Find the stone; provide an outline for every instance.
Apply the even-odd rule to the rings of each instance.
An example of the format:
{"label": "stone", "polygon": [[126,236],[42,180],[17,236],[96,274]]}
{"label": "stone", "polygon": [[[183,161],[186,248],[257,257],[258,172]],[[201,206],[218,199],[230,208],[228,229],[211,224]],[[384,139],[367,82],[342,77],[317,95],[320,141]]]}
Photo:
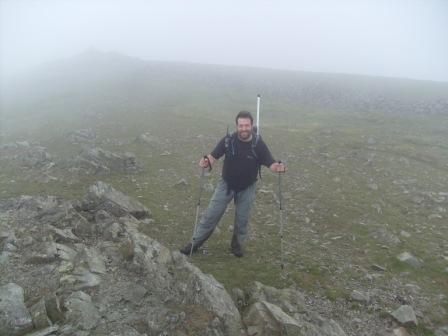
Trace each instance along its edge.
{"label": "stone", "polygon": [[188,186],[188,182],[183,178],[179,180],[174,186],[174,187],[179,188],[184,188]]}
{"label": "stone", "polygon": [[155,140],[153,136],[148,132],[146,132],[136,137],[135,142],[139,143],[140,144],[150,144],[155,142]]}
{"label": "stone", "polygon": [[393,330],[393,332],[394,336],[410,336],[410,335],[405,328],[401,327],[399,328],[397,328]]}
{"label": "stone", "polygon": [[408,252],[404,252],[397,256],[397,259],[404,263],[405,263],[415,268],[419,268],[422,266],[422,262],[418,259]]}
{"label": "stone", "polygon": [[68,134],[67,137],[71,143],[75,144],[85,142],[92,142],[96,139],[96,135],[92,129],[79,129],[81,130],[74,131]]}
{"label": "stone", "polygon": [[441,327],[440,327],[435,330],[435,335],[438,336],[448,336],[448,325],[446,325]]}
{"label": "stone", "polygon": [[60,282],[64,284],[72,286],[77,290],[82,290],[98,286],[101,282],[101,278],[96,274],[92,273],[83,267],[79,266],[72,272],[74,273],[61,277]]}
{"label": "stone", "polygon": [[106,274],[107,270],[105,264],[104,259],[101,255],[98,250],[92,247],[93,248],[85,248],[83,252],[83,256],[86,259],[90,272],[98,274]]}
{"label": "stone", "polygon": [[400,234],[401,236],[405,238],[410,238],[411,236],[411,234],[409,232],[402,230],[401,229]]}
{"label": "stone", "polygon": [[3,265],[8,263],[10,254],[12,253],[4,251],[0,253],[0,265]]}
{"label": "stone", "polygon": [[69,228],[67,229],[62,230],[50,225],[49,226],[50,230],[52,231],[55,237],[55,241],[58,242],[68,243],[79,242],[80,238],[75,235]]}
{"label": "stone", "polygon": [[370,297],[367,293],[363,293],[363,292],[357,290],[353,290],[350,295],[351,299],[355,301],[366,303],[367,303],[370,301]]}
{"label": "stone", "polygon": [[54,246],[56,250],[56,255],[62,260],[72,262],[74,261],[77,255],[77,251],[65,245],[57,243],[55,243]]}
{"label": "stone", "polygon": [[33,322],[30,314],[25,306],[23,289],[15,283],[8,283],[0,287],[0,336],[20,336],[25,334],[33,329]]}
{"label": "stone", "polygon": [[143,219],[152,216],[149,210],[137,201],[129,197],[118,191],[104,182],[99,181],[89,187],[87,194],[83,203],[83,208],[86,210],[98,210],[102,209],[112,214],[117,217],[121,217],[130,214],[138,219]]}
{"label": "stone", "polygon": [[403,305],[398,308],[398,309],[391,313],[391,316],[397,320],[400,323],[405,326],[417,326],[418,322],[414,311],[412,307],[408,305]]}
{"label": "stone", "polygon": [[106,240],[113,241],[115,242],[119,240],[119,235],[121,234],[122,230],[121,225],[115,222],[105,228],[103,232],[103,238]]}
{"label": "stone", "polygon": [[57,326],[51,326],[41,330],[39,330],[25,335],[28,336],[42,336],[55,335],[55,331],[56,333],[59,329],[59,326],[55,325]]}
{"label": "stone", "polygon": [[101,317],[99,312],[93,303],[89,295],[81,291],[76,291],[67,298],[65,302],[65,308],[67,309],[66,316],[68,322],[69,322],[79,329],[84,330],[90,330],[96,327],[99,322]]}
{"label": "stone", "polygon": [[146,288],[137,284],[132,285],[134,286],[128,288],[123,294],[123,299],[133,303],[133,304],[138,305],[141,303],[148,291]]}
{"label": "stone", "polygon": [[53,294],[48,294],[50,295],[45,296],[44,301],[45,299],[45,304],[47,315],[52,322],[55,323],[59,322],[64,320],[64,315],[61,309],[60,302],[60,301],[57,295]]}
{"label": "stone", "polygon": [[30,312],[32,317],[33,323],[35,329],[42,329],[50,326],[51,322],[48,317],[46,309],[45,300],[41,299],[34,305],[30,308]]}
{"label": "stone", "polygon": [[112,171],[123,172],[137,172],[142,168],[137,164],[135,154],[127,152],[122,154],[118,154],[96,147],[84,150],[75,160],[74,166],[75,165],[91,171],[95,174],[107,174]]}

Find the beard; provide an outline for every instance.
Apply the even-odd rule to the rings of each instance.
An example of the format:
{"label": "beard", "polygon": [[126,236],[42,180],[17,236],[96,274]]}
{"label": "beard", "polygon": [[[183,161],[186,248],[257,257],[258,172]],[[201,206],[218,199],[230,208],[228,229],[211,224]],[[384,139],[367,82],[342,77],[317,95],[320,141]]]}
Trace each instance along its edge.
{"label": "beard", "polygon": [[252,135],[251,131],[238,131],[238,136],[241,140],[246,141],[250,140],[251,139],[251,135]]}

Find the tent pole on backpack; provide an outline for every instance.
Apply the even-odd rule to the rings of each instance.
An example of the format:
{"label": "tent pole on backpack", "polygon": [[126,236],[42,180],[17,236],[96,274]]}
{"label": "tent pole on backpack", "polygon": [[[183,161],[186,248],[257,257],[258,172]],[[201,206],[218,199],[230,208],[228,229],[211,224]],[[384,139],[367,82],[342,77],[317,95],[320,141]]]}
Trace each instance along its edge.
{"label": "tent pole on backpack", "polygon": [[[197,205],[196,210],[195,223],[192,237],[191,242],[191,246],[189,256],[191,257],[192,255],[195,242],[195,236],[197,229],[198,222],[200,209],[202,192],[203,192],[203,186],[204,182],[205,170],[206,168],[202,167],[199,184],[199,191]],[[210,172],[212,168],[211,164],[207,156],[205,154],[203,157],[206,162],[208,163],[208,168]]]}
{"label": "tent pole on backpack", "polygon": [[259,123],[260,121],[260,111],[261,97],[259,93],[257,96],[257,107],[256,124],[256,134],[257,138],[260,133]]}

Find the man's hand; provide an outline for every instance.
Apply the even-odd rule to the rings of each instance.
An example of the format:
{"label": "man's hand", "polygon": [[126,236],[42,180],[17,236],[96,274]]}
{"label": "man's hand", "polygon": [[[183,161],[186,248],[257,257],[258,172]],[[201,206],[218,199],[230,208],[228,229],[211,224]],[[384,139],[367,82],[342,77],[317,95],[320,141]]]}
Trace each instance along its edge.
{"label": "man's hand", "polygon": [[285,173],[285,164],[280,161],[276,162],[274,162],[269,168],[272,172],[277,173]]}
{"label": "man's hand", "polygon": [[207,168],[211,166],[214,162],[215,160],[212,155],[211,156],[210,154],[205,157],[202,157],[199,162],[199,166],[202,168]]}

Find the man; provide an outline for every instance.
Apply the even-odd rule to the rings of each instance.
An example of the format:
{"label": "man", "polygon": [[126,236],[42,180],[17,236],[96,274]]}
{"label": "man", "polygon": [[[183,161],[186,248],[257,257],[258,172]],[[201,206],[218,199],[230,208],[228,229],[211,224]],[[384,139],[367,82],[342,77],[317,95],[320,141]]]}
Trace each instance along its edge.
{"label": "man", "polygon": [[284,164],[274,160],[265,142],[253,132],[253,119],[250,113],[246,111],[240,111],[236,117],[236,132],[230,136],[228,135],[221,139],[213,151],[208,155],[200,159],[199,166],[204,169],[214,164],[216,160],[225,155],[222,174],[205,214],[201,219],[191,242],[179,251],[186,255],[196,251],[211,235],[225,211],[229,203],[233,199],[235,203],[235,212],[233,236],[231,243],[231,252],[237,257],[243,257],[242,243],[247,239],[248,223],[251,209],[255,196],[255,185],[261,164],[267,167],[273,172],[283,173],[285,169]]}

